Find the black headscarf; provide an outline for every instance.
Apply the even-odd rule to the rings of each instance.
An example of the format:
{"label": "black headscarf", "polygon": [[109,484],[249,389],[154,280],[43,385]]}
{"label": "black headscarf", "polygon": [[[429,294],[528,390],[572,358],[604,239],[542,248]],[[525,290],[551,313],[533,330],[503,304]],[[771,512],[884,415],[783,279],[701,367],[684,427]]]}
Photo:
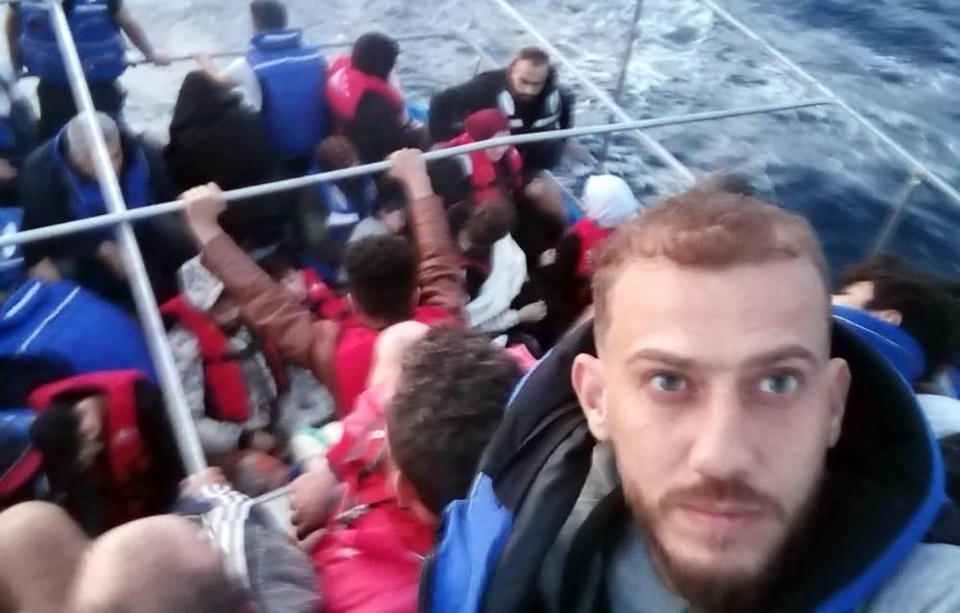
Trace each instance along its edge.
{"label": "black headscarf", "polygon": [[396,63],[399,52],[399,46],[397,42],[385,34],[377,33],[369,33],[363,35],[354,42],[351,58],[353,66],[361,71],[384,80],[387,80]]}

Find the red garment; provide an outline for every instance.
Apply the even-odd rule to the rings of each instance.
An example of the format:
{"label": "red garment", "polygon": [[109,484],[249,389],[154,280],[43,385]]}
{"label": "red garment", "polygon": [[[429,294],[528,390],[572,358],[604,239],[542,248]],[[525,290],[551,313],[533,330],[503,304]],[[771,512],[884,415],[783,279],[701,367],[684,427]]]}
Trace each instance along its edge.
{"label": "red garment", "polygon": [[389,100],[396,109],[398,114],[403,113],[405,108],[405,101],[403,95],[395,88],[385,81],[356,69],[347,55],[337,59],[331,67],[329,77],[326,84],[326,98],[330,107],[338,118],[343,121],[352,121],[355,117],[358,105],[366,93],[373,92]]}
{"label": "red garment", "polygon": [[[211,417],[219,421],[241,423],[250,419],[251,410],[245,376],[227,335],[207,314],[195,308],[181,295],[164,304],[160,310],[162,315],[182,324],[197,340],[203,362],[205,388],[209,394],[206,404]],[[274,378],[278,391],[282,392],[287,386],[285,369],[276,348],[270,343],[265,343],[262,352]]]}
{"label": "red garment", "polygon": [[423,559],[432,547],[435,526],[398,507],[394,493],[389,486],[384,463],[385,425],[384,407],[373,390],[368,389],[358,397],[354,411],[343,420],[343,437],[326,455],[329,465],[346,486],[336,518],[330,522],[313,555],[324,597],[324,610],[328,612],[371,612],[416,612],[420,569]]}
{"label": "red garment", "polygon": [[[467,154],[470,164],[470,179],[473,191],[474,201],[479,203],[489,198],[504,194],[504,188],[517,189],[522,188],[522,159],[518,150],[514,146],[509,146],[500,161],[494,163],[484,151],[477,151]],[[470,144],[476,142],[469,134],[464,133],[443,145],[444,148]]]}
{"label": "red garment", "polygon": [[40,387],[29,396],[28,403],[38,412],[46,410],[57,397],[68,394],[100,395],[104,398],[103,427],[102,434],[109,480],[120,501],[118,522],[130,521],[146,515],[145,498],[139,495],[141,487],[149,485],[151,461],[139,429],[135,384],[144,377],[137,371],[111,371],[77,376]]}
{"label": "red garment", "polygon": [[349,314],[350,305],[347,299],[336,294],[320,277],[313,269],[305,269],[301,272],[307,292],[307,301],[312,311],[321,319],[337,321],[344,319]]}
{"label": "red garment", "polygon": [[[337,405],[341,416],[346,416],[352,411],[358,397],[366,388],[367,380],[372,364],[374,346],[381,331],[367,327],[356,315],[352,315],[341,321],[340,330],[336,348],[336,391]],[[430,325],[454,321],[448,310],[440,306],[420,305],[414,311],[411,320]]]}
{"label": "red garment", "polygon": [[584,218],[574,224],[570,231],[580,239],[580,252],[576,272],[577,276],[584,279],[588,279],[592,277],[592,270],[590,264],[589,258],[591,251],[604,242],[612,234],[614,230],[609,228],[602,228],[597,225],[595,221],[589,218]]}
{"label": "red garment", "polygon": [[435,526],[422,520],[411,512],[392,503],[386,503],[368,508],[357,508],[344,514],[328,527],[313,554],[313,559],[318,575],[326,613],[415,613],[417,609],[421,566],[433,544]]}

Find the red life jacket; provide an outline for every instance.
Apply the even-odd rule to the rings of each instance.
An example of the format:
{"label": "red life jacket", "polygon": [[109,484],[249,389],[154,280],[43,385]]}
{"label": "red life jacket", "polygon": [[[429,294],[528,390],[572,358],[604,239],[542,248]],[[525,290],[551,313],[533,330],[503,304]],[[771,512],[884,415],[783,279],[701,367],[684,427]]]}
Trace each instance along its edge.
{"label": "red life jacket", "polygon": [[102,435],[109,473],[110,483],[123,499],[122,514],[127,520],[141,517],[145,514],[144,499],[135,493],[144,485],[148,484],[151,461],[139,429],[135,384],[145,377],[138,371],[127,370],[95,373],[77,376],[37,388],[29,397],[28,402],[38,413],[48,409],[54,400],[65,394],[83,393],[102,396],[105,400]]}
{"label": "red life jacket", "polygon": [[327,103],[340,121],[352,121],[355,117],[358,105],[366,93],[373,92],[389,100],[395,108],[398,114],[403,114],[405,107],[405,101],[403,95],[394,87],[384,80],[360,71],[353,66],[350,57],[344,56],[339,58],[332,64],[326,86]]}
{"label": "red life jacket", "polygon": [[590,265],[589,256],[592,250],[606,240],[615,231],[611,228],[603,228],[597,225],[596,222],[589,218],[584,218],[574,224],[570,230],[575,235],[580,239],[580,252],[576,272],[577,276],[584,279],[588,279],[592,277],[592,270]]}
{"label": "red life jacket", "polygon": [[[503,194],[504,189],[517,189],[522,187],[522,159],[518,150],[511,145],[500,160],[495,163],[488,157],[485,151],[477,151],[467,154],[470,164],[470,179],[473,191],[474,201],[479,203],[486,199]],[[466,133],[464,133],[443,145],[444,148],[469,144],[477,142]]]}
{"label": "red life jacket", "polygon": [[[164,316],[182,324],[197,340],[204,366],[204,378],[208,412],[210,417],[219,421],[242,423],[250,418],[251,410],[245,377],[241,365],[235,356],[228,337],[208,315],[189,304],[184,297],[179,296],[162,305],[160,312]],[[285,391],[287,384],[285,371],[276,347],[268,341],[264,343],[262,351],[277,387],[278,393]]]}

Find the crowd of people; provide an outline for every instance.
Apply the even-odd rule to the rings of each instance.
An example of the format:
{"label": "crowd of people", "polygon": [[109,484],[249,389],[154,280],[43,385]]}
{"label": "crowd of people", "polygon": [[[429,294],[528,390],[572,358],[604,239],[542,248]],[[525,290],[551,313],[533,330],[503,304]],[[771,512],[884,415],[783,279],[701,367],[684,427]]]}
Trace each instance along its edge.
{"label": "crowd of people", "polygon": [[[564,140],[496,147],[426,163],[422,151],[572,126],[575,101],[541,49],[524,47],[508,65],[434,95],[424,124],[412,118],[394,70],[401,48],[388,34],[369,33],[357,38],[350,53],[330,62],[292,26],[281,0],[251,1],[251,50],[222,69],[204,55],[182,83],[164,147],[134,133],[123,120],[124,34],[155,64],[167,63],[119,0],[65,0],[63,5],[98,112],[96,117],[129,209],[182,197],[188,203],[185,216],[155,216],[134,227],[197,435],[211,469],[187,475],[127,284],[128,266],[111,230],[34,241],[0,254],[0,611],[316,611],[370,613],[397,611],[953,611],[960,605],[960,399],[960,281],[924,274],[892,255],[875,256],[834,283],[814,232],[803,218],[764,201],[737,177],[715,177],[650,208],[642,208],[623,177],[589,176],[577,212],[568,208],[548,171],[562,161]],[[76,114],[46,3],[24,0],[8,6],[7,32],[14,71],[39,78],[40,120],[10,82],[0,83],[0,218],[4,234],[105,214],[88,116]],[[391,170],[226,204],[224,190],[384,160]],[[278,517],[254,498],[283,488],[289,512]]]}

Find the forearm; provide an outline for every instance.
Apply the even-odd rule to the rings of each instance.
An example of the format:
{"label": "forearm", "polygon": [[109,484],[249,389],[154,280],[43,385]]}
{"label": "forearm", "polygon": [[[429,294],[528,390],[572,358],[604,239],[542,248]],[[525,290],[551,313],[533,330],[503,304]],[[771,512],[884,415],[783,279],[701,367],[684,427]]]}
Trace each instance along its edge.
{"label": "forearm", "polygon": [[145,32],[139,24],[128,15],[124,10],[116,17],[121,28],[136,48],[141,51],[147,60],[152,60],[156,54],[154,47]]}
{"label": "forearm", "polygon": [[11,63],[15,75],[19,75],[22,70],[22,63],[20,55],[19,40],[19,17],[13,10],[8,8],[8,12],[5,24],[5,31]]}

